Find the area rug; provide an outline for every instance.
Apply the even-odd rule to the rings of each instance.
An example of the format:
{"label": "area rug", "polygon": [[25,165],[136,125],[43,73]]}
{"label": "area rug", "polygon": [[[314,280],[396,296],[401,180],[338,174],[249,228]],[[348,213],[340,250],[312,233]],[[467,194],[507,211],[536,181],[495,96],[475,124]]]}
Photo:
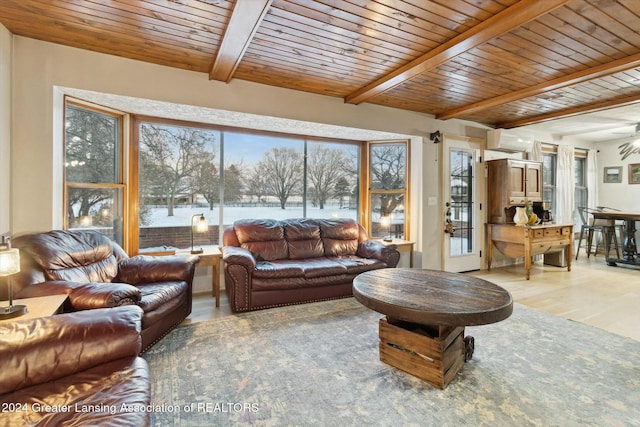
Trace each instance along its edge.
{"label": "area rug", "polygon": [[475,354],[444,391],[379,361],[377,324],[381,315],[362,306],[353,298],[273,309],[236,315],[177,328],[145,354],[152,374],[152,424],[156,426],[365,426],[640,426],[640,342],[626,338],[516,304],[511,318],[496,324],[467,328],[466,334],[475,336]]}

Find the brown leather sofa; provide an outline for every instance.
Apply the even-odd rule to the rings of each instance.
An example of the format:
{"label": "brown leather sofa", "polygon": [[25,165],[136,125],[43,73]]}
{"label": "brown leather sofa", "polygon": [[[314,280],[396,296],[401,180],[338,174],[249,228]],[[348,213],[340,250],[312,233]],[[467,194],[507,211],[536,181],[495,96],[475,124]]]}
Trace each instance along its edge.
{"label": "brown leather sofa", "polygon": [[11,245],[20,249],[21,263],[21,272],[10,277],[16,299],[57,294],[69,294],[69,302],[64,311],[73,311],[133,304],[140,306],[144,312],[142,323],[142,352],[146,350],[187,317],[192,311],[192,284],[197,256],[128,256],[119,245],[101,233],[89,230],[55,230],[50,232],[25,235],[14,238]]}
{"label": "brown leather sofa", "polygon": [[142,311],[137,305],[62,314],[49,317],[0,323],[0,358],[2,365],[0,372],[0,425],[11,426],[43,425],[50,426],[146,426],[150,424],[149,410],[150,394],[149,368],[145,360],[138,356],[141,348],[141,327]]}
{"label": "brown leather sofa", "polygon": [[226,228],[223,235],[222,257],[225,275],[225,285],[232,311],[237,312],[352,296],[352,279],[360,273],[371,270],[396,266],[401,256],[394,245],[386,245],[376,240],[370,240],[363,227],[351,219],[292,219],[280,221],[265,219],[249,219],[234,222],[233,226]]}

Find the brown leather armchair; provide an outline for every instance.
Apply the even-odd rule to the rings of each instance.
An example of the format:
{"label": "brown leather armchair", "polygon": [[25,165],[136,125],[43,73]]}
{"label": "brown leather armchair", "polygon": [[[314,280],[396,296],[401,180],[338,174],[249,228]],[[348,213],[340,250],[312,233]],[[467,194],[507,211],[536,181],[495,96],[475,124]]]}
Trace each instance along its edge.
{"label": "brown leather armchair", "polygon": [[57,294],[69,294],[69,302],[64,311],[74,311],[136,304],[144,310],[142,322],[142,348],[143,352],[160,339],[189,315],[192,308],[192,284],[197,256],[128,256],[119,245],[101,233],[88,230],[55,230],[50,232],[25,235],[13,239],[13,246],[21,250],[21,272],[10,277],[16,299]]}
{"label": "brown leather armchair", "polygon": [[0,358],[2,365],[0,372],[0,403],[2,410],[0,425],[13,426],[41,425],[54,426],[66,425],[83,426],[147,426],[150,422],[148,407],[150,400],[149,368],[145,360],[138,356],[141,346],[140,336],[142,311],[137,305],[61,314],[49,317],[27,320],[17,320],[0,324]]}

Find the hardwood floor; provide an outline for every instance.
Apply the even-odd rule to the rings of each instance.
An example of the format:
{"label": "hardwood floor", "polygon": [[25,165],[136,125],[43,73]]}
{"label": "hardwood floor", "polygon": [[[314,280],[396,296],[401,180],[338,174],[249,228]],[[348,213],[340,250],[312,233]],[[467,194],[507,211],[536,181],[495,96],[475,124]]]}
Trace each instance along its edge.
{"label": "hardwood floor", "polygon": [[[544,265],[540,261],[533,264],[530,281],[525,279],[523,265],[517,265],[470,273],[475,276],[494,282],[511,292],[515,302],[555,315],[593,326],[640,341],[640,273],[640,269],[620,266],[615,268],[607,266],[602,255],[592,256],[588,259],[582,253],[578,260],[572,262],[572,271],[567,273],[566,268]],[[183,323],[192,323],[232,315],[224,290],[221,299],[221,307],[216,310],[214,298],[209,294],[194,295],[192,315]]]}

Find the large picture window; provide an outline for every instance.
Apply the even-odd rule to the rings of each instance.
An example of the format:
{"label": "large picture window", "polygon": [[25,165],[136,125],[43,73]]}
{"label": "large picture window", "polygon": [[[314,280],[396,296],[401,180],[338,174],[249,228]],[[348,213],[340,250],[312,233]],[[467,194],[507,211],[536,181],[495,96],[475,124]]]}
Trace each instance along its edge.
{"label": "large picture window", "polygon": [[[132,178],[137,196],[138,215],[133,218],[138,232],[132,246],[144,253],[170,251],[186,248],[192,245],[219,245],[220,228],[231,224],[237,219],[258,218],[282,219],[298,217],[312,217],[316,218],[343,217],[358,218],[358,195],[360,142],[309,140],[300,137],[214,128],[191,123],[180,123],[142,119],[135,122],[134,149],[138,169]],[[209,227],[206,233],[192,233],[193,219],[205,216]]]}
{"label": "large picture window", "polygon": [[97,229],[123,245],[124,190],[122,160],[122,140],[123,118],[122,114],[88,107],[67,100],[65,111],[64,165],[65,189],[65,227],[69,229]]}

